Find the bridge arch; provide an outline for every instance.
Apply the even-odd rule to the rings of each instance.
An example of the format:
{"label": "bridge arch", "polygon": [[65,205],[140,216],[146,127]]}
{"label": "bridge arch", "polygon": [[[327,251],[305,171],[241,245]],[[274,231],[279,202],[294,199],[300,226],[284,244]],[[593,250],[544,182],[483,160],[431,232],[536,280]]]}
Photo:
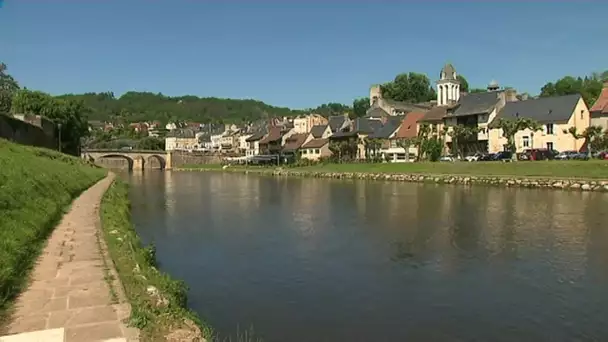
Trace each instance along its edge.
{"label": "bridge arch", "polygon": [[105,154],[93,159],[95,163],[96,162],[103,159],[114,158],[120,158],[126,160],[127,160],[128,166],[128,170],[132,170],[134,169],[135,161],[132,157],[124,154],[117,153],[115,154]]}
{"label": "bridge arch", "polygon": [[152,154],[146,158],[146,164],[148,165],[152,165],[152,160],[156,160],[157,161],[159,166],[157,167],[161,170],[164,170],[166,167],[166,162],[165,158],[157,154]]}

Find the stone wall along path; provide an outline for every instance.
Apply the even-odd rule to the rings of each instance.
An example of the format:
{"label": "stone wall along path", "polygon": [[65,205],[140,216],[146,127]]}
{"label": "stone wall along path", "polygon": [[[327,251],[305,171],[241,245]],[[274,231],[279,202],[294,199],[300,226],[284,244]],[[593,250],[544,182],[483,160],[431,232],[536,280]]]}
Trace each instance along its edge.
{"label": "stone wall along path", "polygon": [[[72,342],[107,341],[138,341],[139,333],[137,329],[127,327],[124,321],[130,315],[130,306],[124,299],[124,292],[119,282],[112,262],[108,257],[101,229],[99,210],[102,196],[115,179],[112,173],[84,192],[73,202],[70,210],[63,218],[51,235],[34,269],[29,287],[17,300],[11,323],[8,328],[8,334],[13,336],[0,337],[0,342],[21,341],[61,341]],[[63,336],[63,339],[54,339],[50,336]]]}

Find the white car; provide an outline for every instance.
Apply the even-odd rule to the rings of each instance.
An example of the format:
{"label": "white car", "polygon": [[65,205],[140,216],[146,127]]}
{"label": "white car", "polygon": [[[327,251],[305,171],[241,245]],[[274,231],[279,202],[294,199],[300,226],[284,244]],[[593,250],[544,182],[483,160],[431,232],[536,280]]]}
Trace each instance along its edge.
{"label": "white car", "polygon": [[440,157],[439,161],[444,162],[454,162],[455,160],[455,158],[451,155],[448,155]]}
{"label": "white car", "polygon": [[470,155],[465,157],[465,159],[467,162],[471,162],[478,161],[481,156],[480,154],[473,154],[475,155]]}

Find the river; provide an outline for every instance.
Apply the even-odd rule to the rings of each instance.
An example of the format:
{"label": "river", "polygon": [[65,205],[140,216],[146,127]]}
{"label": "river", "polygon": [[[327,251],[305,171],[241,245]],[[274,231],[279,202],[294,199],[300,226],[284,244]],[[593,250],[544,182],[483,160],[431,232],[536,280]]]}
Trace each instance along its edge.
{"label": "river", "polygon": [[224,336],[251,326],[265,342],[354,341],[608,341],[608,194],[597,193],[419,184],[412,183],[286,178],[227,173],[147,171],[125,175],[131,184],[132,218],[145,243],[155,242],[160,268],[189,285],[189,305]]}

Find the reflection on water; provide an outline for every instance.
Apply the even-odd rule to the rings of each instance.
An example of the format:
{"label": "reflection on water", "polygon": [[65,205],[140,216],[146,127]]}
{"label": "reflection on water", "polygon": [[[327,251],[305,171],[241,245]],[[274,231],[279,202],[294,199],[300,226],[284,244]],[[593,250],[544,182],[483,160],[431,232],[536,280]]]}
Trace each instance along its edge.
{"label": "reflection on water", "polygon": [[603,323],[608,305],[608,198],[605,194],[552,191],[316,179],[292,179],[218,173],[143,172],[126,175],[132,185],[133,219],[144,241],[156,243],[161,268],[190,284],[190,305],[221,332],[228,333],[251,323],[266,341],[417,341],[608,340],[608,327]]}

